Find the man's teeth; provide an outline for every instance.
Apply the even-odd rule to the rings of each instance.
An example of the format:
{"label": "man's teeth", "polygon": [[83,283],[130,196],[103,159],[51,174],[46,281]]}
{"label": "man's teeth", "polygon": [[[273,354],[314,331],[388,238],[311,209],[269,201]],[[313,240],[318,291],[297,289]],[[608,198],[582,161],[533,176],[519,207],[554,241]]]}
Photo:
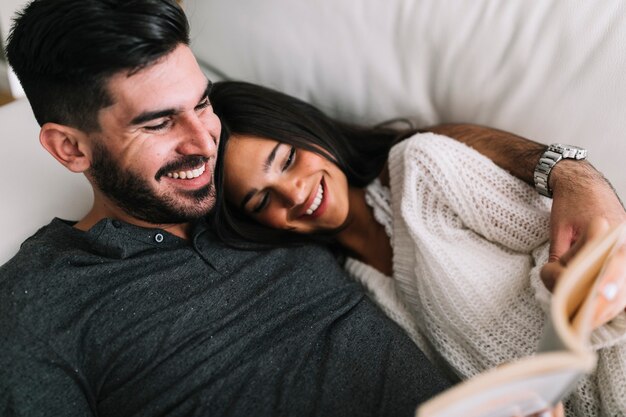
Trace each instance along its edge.
{"label": "man's teeth", "polygon": [[198,177],[203,174],[206,168],[206,164],[204,164],[200,167],[192,170],[173,172],[168,173],[167,175],[169,178],[178,179],[192,179]]}
{"label": "man's teeth", "polygon": [[306,210],[306,214],[309,215],[313,214],[317,209],[321,203],[323,198],[323,188],[321,184],[320,184],[318,189],[317,194],[311,206]]}

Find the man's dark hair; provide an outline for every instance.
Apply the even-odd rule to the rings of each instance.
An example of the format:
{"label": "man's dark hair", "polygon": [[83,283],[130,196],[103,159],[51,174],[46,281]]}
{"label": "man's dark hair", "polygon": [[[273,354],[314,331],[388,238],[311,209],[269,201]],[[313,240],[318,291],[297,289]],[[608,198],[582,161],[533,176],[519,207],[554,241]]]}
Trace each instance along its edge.
{"label": "man's dark hair", "polygon": [[126,71],[130,75],[155,62],[172,51],[180,44],[189,44],[189,24],[183,11],[174,0],[33,0],[16,17],[9,36],[6,50],[8,59],[23,87],[39,125],[50,122],[68,125],[88,132],[99,131],[97,116],[99,110],[113,103],[106,87],[108,78],[121,71]]}

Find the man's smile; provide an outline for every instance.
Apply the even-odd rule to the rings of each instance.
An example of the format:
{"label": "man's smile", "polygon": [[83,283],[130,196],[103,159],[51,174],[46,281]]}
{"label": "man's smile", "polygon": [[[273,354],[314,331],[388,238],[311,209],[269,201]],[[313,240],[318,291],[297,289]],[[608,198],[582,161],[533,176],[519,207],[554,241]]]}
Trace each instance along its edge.
{"label": "man's smile", "polygon": [[191,179],[196,178],[200,176],[205,172],[206,168],[206,163],[203,164],[196,168],[184,170],[169,172],[166,175],[167,177],[175,179]]}
{"label": "man's smile", "polygon": [[212,158],[196,155],[186,157],[175,162],[171,162],[159,169],[155,176],[156,181],[160,181],[164,176],[172,179],[193,179],[202,175],[206,170],[208,161]]}

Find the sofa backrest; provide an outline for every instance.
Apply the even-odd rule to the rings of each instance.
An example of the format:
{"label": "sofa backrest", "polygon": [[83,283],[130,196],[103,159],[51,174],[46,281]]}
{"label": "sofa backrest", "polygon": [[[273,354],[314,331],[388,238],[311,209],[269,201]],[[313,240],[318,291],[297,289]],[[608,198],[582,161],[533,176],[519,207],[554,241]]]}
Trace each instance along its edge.
{"label": "sofa backrest", "polygon": [[[626,194],[626,176],[622,167],[626,154],[626,76],[626,1],[604,0],[600,2],[545,0],[338,0],[303,1],[283,0],[183,0],[192,28],[192,48],[213,79],[227,78],[246,80],[271,86],[311,101],[333,116],[364,123],[376,123],[394,117],[412,118],[419,126],[445,122],[474,122],[509,130],[545,143],[558,142],[583,145],[590,149],[590,160],[608,176],[623,198]],[[20,242],[55,217],[77,220],[86,213],[92,202],[91,189],[82,175],[69,173],[39,145],[37,125],[27,102],[22,99],[0,108],[0,166],[4,173],[0,191],[3,196],[0,228],[6,233],[0,241],[0,265],[16,253]]]}
{"label": "sofa backrest", "polygon": [[396,117],[408,117],[423,126],[444,122],[469,122],[501,128],[544,143],[562,142],[588,147],[591,160],[615,185],[622,197],[626,197],[626,178],[623,167],[626,151],[626,3],[620,0],[587,1],[583,0],[333,0],[307,1],[278,0],[183,0],[192,24],[192,47],[200,60],[218,76],[264,84],[313,102],[332,115],[363,123],[376,123]]}
{"label": "sofa backrest", "polygon": [[91,187],[83,175],[71,173],[46,152],[38,141],[39,127],[25,98],[0,107],[0,124],[1,128],[0,141],[0,165],[3,174],[0,183],[0,194],[2,198],[2,210],[0,218],[0,228],[3,232],[3,237],[0,241],[0,266],[17,252],[21,242],[55,217],[78,221],[88,210],[92,201]]}

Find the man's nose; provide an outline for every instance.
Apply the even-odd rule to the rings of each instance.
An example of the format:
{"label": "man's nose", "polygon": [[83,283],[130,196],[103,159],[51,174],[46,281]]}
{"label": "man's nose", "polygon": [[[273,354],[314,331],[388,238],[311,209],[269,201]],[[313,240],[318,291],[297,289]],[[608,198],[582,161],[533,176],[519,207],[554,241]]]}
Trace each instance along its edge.
{"label": "man's nose", "polygon": [[219,120],[215,117],[210,118],[209,124],[204,122],[195,114],[181,118],[181,122],[182,138],[178,146],[177,151],[184,155],[201,155],[207,157],[211,157],[216,156],[217,150],[217,142],[219,138],[220,130]]}

